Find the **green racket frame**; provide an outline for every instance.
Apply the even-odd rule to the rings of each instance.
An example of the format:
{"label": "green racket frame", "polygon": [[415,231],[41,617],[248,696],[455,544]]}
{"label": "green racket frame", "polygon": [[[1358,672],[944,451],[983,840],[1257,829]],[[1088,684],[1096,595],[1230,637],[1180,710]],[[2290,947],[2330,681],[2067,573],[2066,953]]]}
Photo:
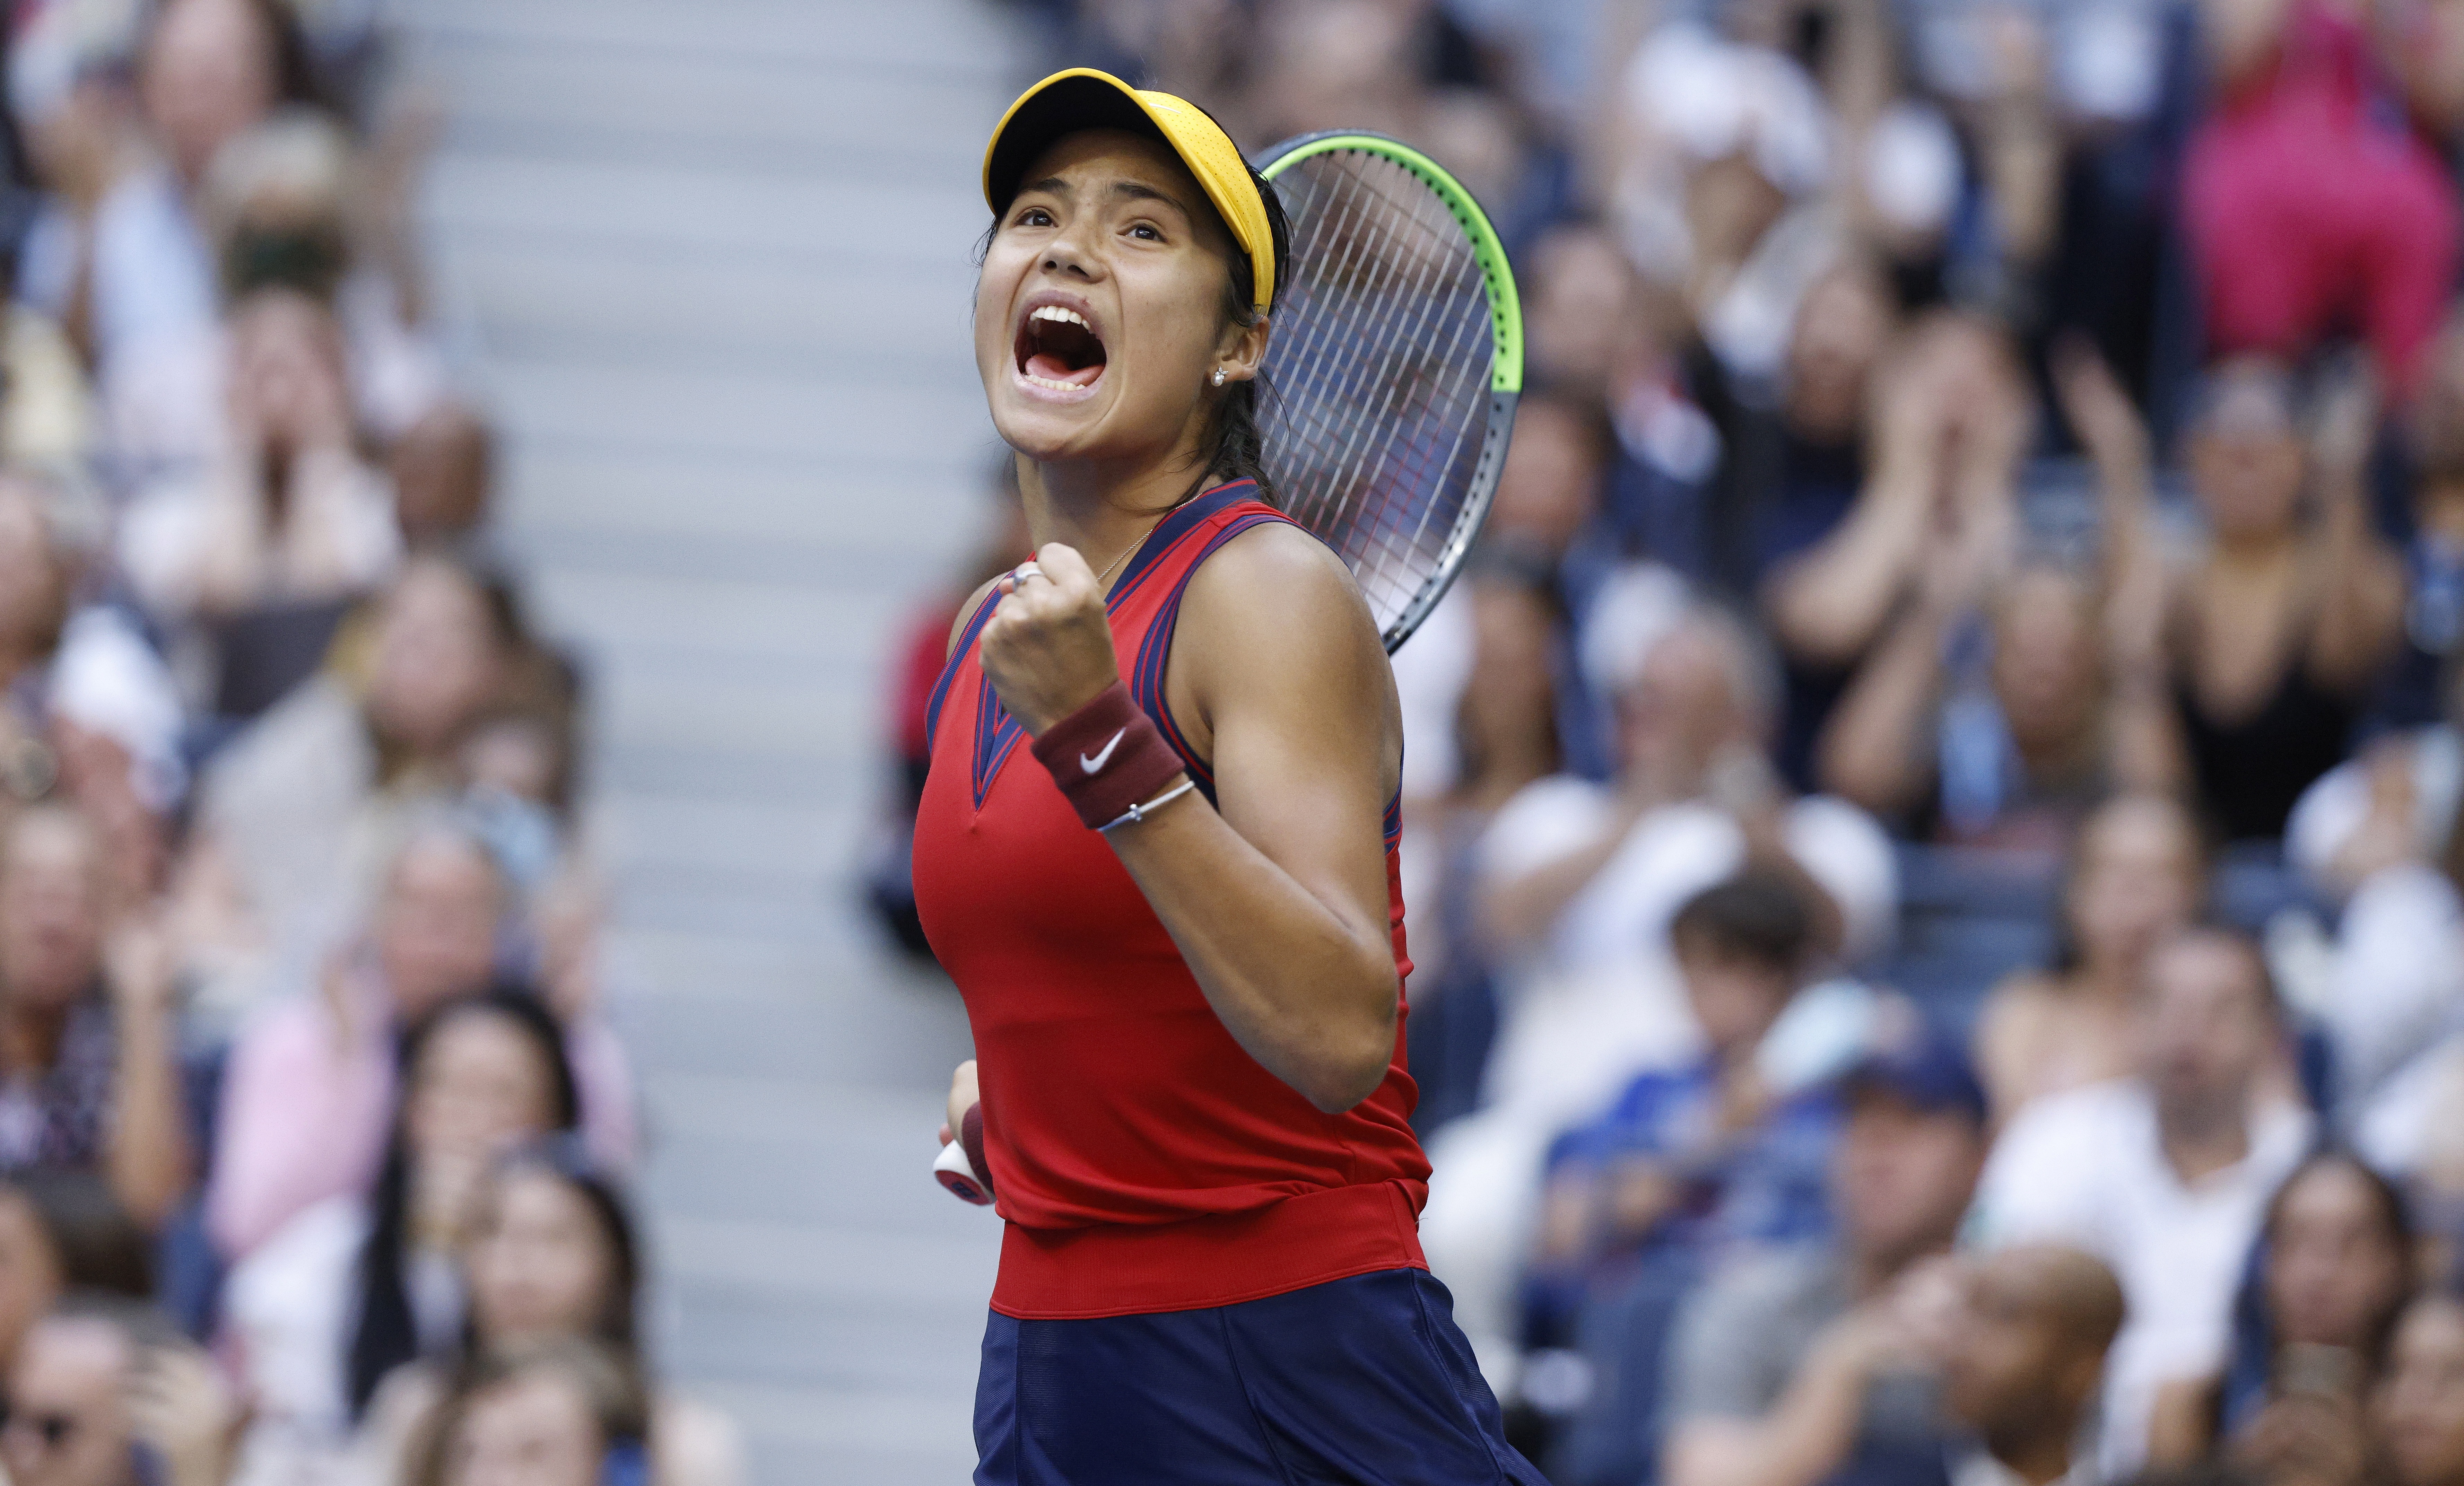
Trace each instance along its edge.
{"label": "green racket frame", "polygon": [[1379,156],[1405,169],[1430,188],[1456,219],[1471,244],[1485,286],[1492,339],[1490,403],[1482,448],[1476,459],[1466,499],[1440,551],[1436,568],[1381,636],[1390,654],[1399,648],[1444,596],[1461,568],[1488,514],[1506,458],[1523,382],[1523,325],[1519,295],[1507,253],[1486,213],[1466,187],[1426,155],[1400,141],[1368,131],[1339,130],[1297,136],[1267,150],[1260,173],[1271,182],[1301,162],[1321,155],[1348,150]]}

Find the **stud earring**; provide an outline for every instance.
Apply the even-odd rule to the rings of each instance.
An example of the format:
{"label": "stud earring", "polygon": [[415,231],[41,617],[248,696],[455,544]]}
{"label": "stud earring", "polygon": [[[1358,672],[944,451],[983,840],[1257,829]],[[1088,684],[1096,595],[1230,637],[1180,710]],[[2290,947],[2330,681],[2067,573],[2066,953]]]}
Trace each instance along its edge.
{"label": "stud earring", "polygon": [[1225,382],[1225,373],[1222,367],[1219,366],[1214,371],[1212,375],[1212,384],[1217,387],[1221,387]]}

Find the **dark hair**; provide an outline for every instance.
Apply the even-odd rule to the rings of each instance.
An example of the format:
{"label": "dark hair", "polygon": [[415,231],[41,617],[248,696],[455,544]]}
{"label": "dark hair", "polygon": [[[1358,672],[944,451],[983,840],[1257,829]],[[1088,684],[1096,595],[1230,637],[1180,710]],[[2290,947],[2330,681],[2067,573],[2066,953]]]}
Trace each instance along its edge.
{"label": "dark hair", "polygon": [[[1201,445],[1209,450],[1207,474],[1255,481],[1260,497],[1271,504],[1281,504],[1264,467],[1264,436],[1257,423],[1259,397],[1266,379],[1263,365],[1255,379],[1230,383],[1216,394]],[[1290,225],[1274,185],[1250,165],[1249,176],[1264,204],[1269,229],[1275,278],[1274,301],[1279,301],[1289,277]],[[1239,251],[1230,253],[1222,312],[1227,322],[1247,329],[1263,317],[1255,303],[1255,270],[1250,254]]]}
{"label": "dark hair", "polygon": [[[589,1339],[609,1347],[632,1371],[643,1372],[638,1323],[638,1298],[642,1269],[637,1233],[618,1180],[591,1158],[583,1142],[572,1135],[558,1135],[524,1145],[503,1158],[491,1172],[487,1211],[492,1213],[509,1178],[535,1173],[557,1181],[584,1201],[608,1254],[610,1270],[608,1293],[588,1333]],[[470,1366],[489,1347],[476,1332],[475,1312],[465,1322],[464,1366]]]}
{"label": "dark hair", "polygon": [[151,1240],[126,1212],[104,1179],[90,1172],[37,1169],[13,1173],[0,1180],[0,1191],[12,1191],[27,1203],[49,1244],[62,1286],[69,1291],[112,1295],[140,1300],[150,1298],[154,1290]]}
{"label": "dark hair", "polygon": [[430,1014],[405,1035],[400,1045],[391,1132],[379,1176],[370,1196],[370,1228],[360,1253],[357,1268],[358,1307],[345,1360],[348,1401],[353,1420],[360,1419],[386,1373],[417,1357],[422,1347],[405,1278],[413,1169],[406,1125],[413,1080],[423,1055],[441,1028],[462,1017],[487,1016],[501,1018],[529,1038],[550,1079],[552,1130],[573,1130],[581,1117],[578,1085],[565,1053],[562,1029],[535,994],[521,986],[500,985],[476,997],[452,1003]]}
{"label": "dark hair", "polygon": [[1724,956],[1743,959],[1774,972],[1793,974],[1804,965],[1814,942],[1813,916],[1801,891],[1787,879],[1766,870],[1749,870],[1697,893],[1683,905],[1671,922],[1669,935],[1672,946],[1695,945]]}
{"label": "dark hair", "polygon": [[2406,1194],[2395,1183],[2352,1150],[2329,1147],[2314,1151],[2287,1174],[2269,1200],[2261,1230],[2261,1246],[2273,1248],[2292,1191],[2312,1174],[2333,1169],[2347,1171],[2362,1181],[2380,1233],[2397,1253],[2404,1278],[2379,1315],[2372,1317],[2364,1344],[2366,1361],[2374,1373],[2384,1358],[2405,1302],[2411,1296],[2417,1231]]}
{"label": "dark hair", "polygon": [[2368,1377],[2376,1377],[2383,1366],[2398,1322],[2415,1292],[2409,1281],[2418,1230],[2404,1191],[2385,1175],[2350,1149],[2325,1146],[2310,1153],[2282,1179],[2269,1200],[2258,1237],[2251,1248],[2233,1305],[2232,1348],[2215,1402],[2219,1432],[2237,1422],[2238,1406],[2265,1397],[2273,1377],[2279,1342],[2266,1289],[2272,1253],[2290,1192],[2311,1173],[2333,1168],[2351,1172],[2362,1180],[2383,1235],[2394,1246],[2405,1268],[2405,1280],[2369,1322],[2361,1349],[2361,1362]]}

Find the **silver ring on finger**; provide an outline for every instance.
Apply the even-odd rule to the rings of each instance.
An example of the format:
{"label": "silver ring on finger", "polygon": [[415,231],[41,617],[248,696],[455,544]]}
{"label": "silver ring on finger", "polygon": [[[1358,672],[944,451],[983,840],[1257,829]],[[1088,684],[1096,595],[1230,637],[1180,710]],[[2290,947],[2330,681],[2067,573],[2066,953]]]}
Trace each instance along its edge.
{"label": "silver ring on finger", "polygon": [[1014,586],[1022,586],[1029,578],[1045,578],[1037,562],[1030,558],[1011,571],[1010,578]]}

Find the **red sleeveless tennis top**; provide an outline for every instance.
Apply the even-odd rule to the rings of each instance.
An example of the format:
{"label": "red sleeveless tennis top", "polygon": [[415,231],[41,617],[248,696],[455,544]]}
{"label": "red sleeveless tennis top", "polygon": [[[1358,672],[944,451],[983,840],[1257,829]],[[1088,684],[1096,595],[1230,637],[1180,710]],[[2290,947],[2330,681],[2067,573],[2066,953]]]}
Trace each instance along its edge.
{"label": "red sleeveless tennis top", "polygon": [[[928,719],[932,762],[914,830],[913,890],[930,943],[963,994],[979,1054],[989,1172],[1006,1226],[993,1308],[1022,1320],[1088,1317],[1221,1306],[1381,1269],[1425,1266],[1416,1234],[1429,1169],[1408,1121],[1418,1094],[1405,1070],[1402,1029],[1385,1080],[1368,1100],[1343,1114],[1324,1114],[1244,1052],[1218,1019],[1160,922],[1102,835],[1082,825],[981,674],[975,642],[994,604],[987,599],[970,619],[936,688]],[[1212,489],[1175,511],[1146,538],[1107,597],[1123,679],[1212,800],[1212,774],[1190,751],[1164,702],[1164,677],[1180,600],[1197,566],[1224,543],[1260,523],[1285,521],[1243,481]],[[1390,804],[1384,828],[1397,972],[1408,973],[1397,861],[1397,815]]]}

